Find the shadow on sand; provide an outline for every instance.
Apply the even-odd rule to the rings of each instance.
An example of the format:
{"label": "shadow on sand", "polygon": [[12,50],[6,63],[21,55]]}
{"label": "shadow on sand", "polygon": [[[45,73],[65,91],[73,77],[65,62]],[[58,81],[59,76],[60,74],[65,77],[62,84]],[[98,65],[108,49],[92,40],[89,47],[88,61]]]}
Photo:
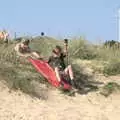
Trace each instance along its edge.
{"label": "shadow on sand", "polygon": [[[84,73],[83,72],[79,66],[75,65],[74,64],[73,70],[75,75],[75,79],[76,83],[75,81],[76,85],[77,93],[80,94],[88,94],[90,92],[95,92],[99,90],[99,86],[104,84],[102,83],[104,82],[99,82],[95,80],[94,74],[91,75]],[[62,90],[64,91],[62,92],[69,95],[69,91]]]}

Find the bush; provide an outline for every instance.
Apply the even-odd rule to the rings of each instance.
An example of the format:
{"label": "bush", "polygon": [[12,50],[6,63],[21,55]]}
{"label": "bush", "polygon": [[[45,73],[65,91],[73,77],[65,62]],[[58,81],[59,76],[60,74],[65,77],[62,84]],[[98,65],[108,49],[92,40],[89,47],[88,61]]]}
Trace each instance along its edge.
{"label": "bush", "polygon": [[99,93],[105,96],[106,97],[107,97],[113,93],[114,92],[115,92],[119,91],[120,93],[120,85],[114,82],[110,82],[108,83],[103,87],[101,92]]}
{"label": "bush", "polygon": [[[0,44],[0,75],[8,84],[8,85],[10,88],[19,89],[26,93],[31,94],[35,96],[39,96],[43,90],[40,89],[40,93],[38,89],[36,89],[40,86],[35,86],[40,83],[42,86],[45,82],[48,86],[47,82],[48,84],[47,80],[45,81],[43,77],[39,76],[41,75],[35,71],[34,67],[29,64],[29,63],[25,61],[26,62],[21,63],[20,59],[16,57],[16,54],[13,49],[16,43],[16,41],[7,46],[2,44]],[[76,39],[69,41],[69,56],[75,60],[76,58],[81,59],[88,59],[86,60],[95,59],[105,61],[113,61],[111,62],[105,62],[110,64],[105,64],[105,66],[103,72],[104,73],[108,75],[115,75],[120,73],[120,62],[118,61],[117,61],[120,57],[119,51],[114,49],[104,48],[103,46],[101,47],[100,45],[96,46],[92,44],[87,42],[86,40],[81,37],[81,38]],[[42,53],[43,56],[48,57],[51,55],[51,52],[55,45],[59,45],[63,46],[63,41],[53,39],[45,36],[46,37],[37,37],[32,40],[30,46],[32,49]],[[78,81],[77,81],[80,88],[82,83],[81,81],[88,83],[88,79],[93,79],[90,77],[79,72],[83,70],[80,70],[79,67],[77,71],[77,68],[77,67],[79,63],[75,66],[74,64],[74,70],[76,74]],[[95,87],[88,85],[90,86],[90,90],[92,87],[92,89]],[[86,83],[84,86],[84,87],[88,86]],[[37,84],[35,85],[36,84],[32,84],[36,82],[37,80]],[[95,66],[99,65],[98,64],[98,61],[97,63]],[[113,59],[114,57],[114,61]]]}
{"label": "bush", "polygon": [[119,48],[119,44],[120,44],[118,41],[112,40],[108,40],[110,41],[106,41],[104,44],[105,47],[109,47],[111,48],[114,47],[112,48],[116,47]]}
{"label": "bush", "polygon": [[70,56],[76,58],[84,59],[88,59],[88,60],[96,58],[97,56],[95,48],[95,46],[89,43],[87,43],[89,42],[84,39],[80,39],[82,38],[76,40],[72,40],[71,42],[70,49]]}
{"label": "bush", "polygon": [[120,61],[116,62],[118,61],[113,61],[105,65],[103,72],[104,74],[109,75],[115,75],[120,74]]}
{"label": "bush", "polygon": [[[7,85],[10,89],[17,90],[19,89],[25,93],[26,93],[33,96],[38,97],[40,97],[44,98],[43,93],[45,89],[42,89],[44,90],[38,92],[36,88],[36,86],[33,81],[36,81],[37,85],[37,87],[42,88],[42,85],[43,87],[45,83],[47,83],[42,76],[40,76],[40,74],[36,72],[34,68],[32,66],[28,65],[24,65],[24,64],[20,66],[18,65],[6,64],[0,63],[0,77],[4,80],[6,81]],[[41,97],[41,92],[42,92],[42,96]],[[46,85],[46,90],[47,88],[47,87]],[[49,84],[45,84],[47,85]]]}

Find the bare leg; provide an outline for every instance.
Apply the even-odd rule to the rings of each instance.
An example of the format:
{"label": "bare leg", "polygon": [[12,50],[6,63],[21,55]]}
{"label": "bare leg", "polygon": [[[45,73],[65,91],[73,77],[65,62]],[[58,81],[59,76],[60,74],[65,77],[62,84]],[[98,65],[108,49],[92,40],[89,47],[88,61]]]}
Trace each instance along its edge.
{"label": "bare leg", "polygon": [[56,66],[55,70],[56,76],[59,82],[61,81],[61,77],[59,71],[59,70]]}
{"label": "bare leg", "polygon": [[71,65],[70,64],[65,70],[66,71],[64,71],[66,75],[69,75],[71,80],[75,79],[74,78],[73,70],[72,69]]}
{"label": "bare leg", "polygon": [[74,88],[74,90],[77,86],[75,81],[74,80],[74,76],[73,71],[71,65],[70,65],[64,70],[66,71],[64,71],[66,75],[69,75],[71,80],[69,81],[70,83]]}
{"label": "bare leg", "polygon": [[35,52],[32,52],[31,55],[32,55],[36,58],[39,59],[40,57],[40,55]]}

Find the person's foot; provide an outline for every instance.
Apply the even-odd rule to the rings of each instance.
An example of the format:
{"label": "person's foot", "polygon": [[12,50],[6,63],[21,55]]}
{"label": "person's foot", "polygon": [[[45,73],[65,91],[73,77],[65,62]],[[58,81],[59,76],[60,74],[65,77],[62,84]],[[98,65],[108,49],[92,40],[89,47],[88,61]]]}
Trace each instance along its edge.
{"label": "person's foot", "polygon": [[73,88],[72,88],[69,94],[69,96],[75,96],[77,91],[79,91],[77,89]]}
{"label": "person's foot", "polygon": [[64,85],[63,81],[59,81],[60,84],[63,88]]}
{"label": "person's foot", "polygon": [[71,85],[75,88],[76,88],[76,84],[74,79],[73,78],[70,82]]}

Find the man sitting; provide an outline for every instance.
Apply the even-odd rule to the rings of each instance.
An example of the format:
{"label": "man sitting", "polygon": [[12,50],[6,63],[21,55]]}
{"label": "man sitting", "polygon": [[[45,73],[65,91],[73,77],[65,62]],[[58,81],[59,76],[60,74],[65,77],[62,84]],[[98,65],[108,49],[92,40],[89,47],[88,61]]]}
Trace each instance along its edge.
{"label": "man sitting", "polygon": [[15,50],[19,56],[24,57],[31,57],[36,59],[40,59],[41,58],[39,54],[36,52],[31,50],[29,46],[30,42],[30,40],[28,39],[24,40],[22,40],[22,42],[17,44],[14,49],[15,49]]}

